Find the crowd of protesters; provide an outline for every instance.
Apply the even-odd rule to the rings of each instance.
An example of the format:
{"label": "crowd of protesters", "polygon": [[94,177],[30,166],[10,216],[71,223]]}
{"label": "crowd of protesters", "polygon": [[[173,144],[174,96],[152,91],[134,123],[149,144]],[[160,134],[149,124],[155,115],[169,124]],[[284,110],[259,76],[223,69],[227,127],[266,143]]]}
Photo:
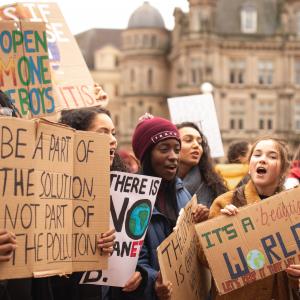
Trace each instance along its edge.
{"label": "crowd of protesters", "polygon": [[[176,125],[166,119],[146,114],[139,119],[132,137],[132,152],[117,149],[116,130],[108,110],[100,107],[67,110],[61,113],[59,122],[78,130],[95,132],[109,136],[110,156],[110,170],[138,173],[161,178],[161,183],[153,212],[142,248],[140,252],[136,270],[123,288],[79,284],[82,273],[74,273],[67,277],[53,277],[38,279],[0,280],[0,299],[48,300],[65,299],[77,300],[116,299],[171,299],[173,294],[172,283],[163,281],[156,251],[158,246],[169,236],[175,225],[180,211],[195,193],[198,202],[193,211],[193,219],[195,223],[203,222],[222,214],[229,217],[238,213],[241,206],[260,201],[284,190],[299,185],[300,171],[300,145],[294,156],[291,169],[288,157],[288,152],[285,144],[271,136],[258,139],[251,144],[247,141],[239,141],[230,145],[228,152],[228,164],[218,165],[214,164],[206,137],[195,124],[188,122]],[[299,287],[300,265],[291,265],[284,271],[256,282],[225,295],[219,296],[213,283],[207,299],[280,299],[299,299]],[[14,233],[0,229],[0,262],[10,260],[18,242]],[[5,94],[0,92],[0,115],[15,117],[20,117],[18,111]],[[114,229],[112,228],[98,239],[98,249],[111,254],[114,250]],[[97,86],[97,97],[103,97],[102,89]],[[205,258],[202,265],[206,265]]]}

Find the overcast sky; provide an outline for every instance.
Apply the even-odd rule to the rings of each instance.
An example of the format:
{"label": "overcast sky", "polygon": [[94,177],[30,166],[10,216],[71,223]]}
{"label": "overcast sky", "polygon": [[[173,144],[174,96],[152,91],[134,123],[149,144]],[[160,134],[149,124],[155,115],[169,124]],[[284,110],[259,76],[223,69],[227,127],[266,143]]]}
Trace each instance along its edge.
{"label": "overcast sky", "polygon": [[[134,10],[143,4],[144,0],[59,0],[51,2],[57,2],[62,11],[68,25],[72,33],[75,34],[93,28],[116,28],[123,29],[127,27],[128,21],[130,16]],[[188,11],[188,0],[149,0],[148,2],[159,10],[165,22],[165,24],[168,29],[172,29],[174,25],[173,12],[175,7],[180,7],[184,12]],[[50,1],[36,1],[0,0],[0,5],[8,4],[18,2],[50,2]]]}

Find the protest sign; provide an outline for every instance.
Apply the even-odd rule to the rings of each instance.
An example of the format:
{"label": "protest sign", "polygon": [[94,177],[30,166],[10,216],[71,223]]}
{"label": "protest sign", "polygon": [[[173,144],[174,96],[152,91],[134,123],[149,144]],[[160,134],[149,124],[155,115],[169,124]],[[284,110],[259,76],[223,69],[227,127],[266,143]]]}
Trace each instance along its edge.
{"label": "protest sign", "polygon": [[171,281],[173,289],[172,300],[188,299],[193,300],[206,299],[210,288],[210,275],[208,270],[204,267],[200,266],[197,255],[199,247],[198,244],[198,240],[192,219],[192,209],[197,203],[197,199],[195,195],[181,212],[176,225],[172,234],[160,244],[157,250],[160,268],[164,282]]}
{"label": "protest sign", "polygon": [[81,132],[44,121],[31,121],[1,117],[0,122],[0,229],[4,228],[15,233],[18,245],[10,262],[1,262],[0,279],[4,279],[45,276],[90,270],[100,267],[107,268],[107,257],[99,255],[96,240],[98,235],[107,231],[109,227],[109,144],[107,136],[89,132]]}
{"label": "protest sign", "polygon": [[300,264],[300,188],[290,190],[286,191],[254,204],[241,208],[236,216],[222,216],[196,225],[197,234],[202,246],[207,259],[218,290],[220,294],[224,294],[284,270],[291,264]]}
{"label": "protest sign", "polygon": [[192,122],[196,124],[206,137],[211,150],[212,157],[220,157],[224,156],[224,152],[216,112],[213,98],[211,94],[204,94],[202,95],[198,95],[179,97],[172,98],[168,98],[168,105],[172,122],[175,124],[178,124],[184,122]]}
{"label": "protest sign", "polygon": [[31,116],[43,116],[55,112],[55,107],[48,56],[45,23],[39,23],[24,22],[18,23],[10,21],[1,21],[0,26],[0,89],[7,93],[14,102],[20,113],[24,116],[29,112]]}
{"label": "protest sign", "polygon": [[[33,63],[25,65],[34,76],[28,78],[29,81],[35,78],[35,82],[39,85],[37,71],[43,72],[42,66],[46,69],[47,59],[50,63],[51,83],[53,87],[53,91],[45,90],[43,95],[40,90],[40,98],[43,97],[46,107],[41,106],[39,112],[35,105],[35,109],[30,111],[33,116],[39,116],[43,114],[49,114],[67,108],[74,108],[98,105],[102,104],[95,99],[93,88],[93,81],[79,48],[74,38],[66,24],[57,4],[53,3],[19,3],[0,7],[0,52],[0,77],[6,82],[3,86],[0,79],[0,88],[18,105],[19,101],[26,96],[24,91],[19,89],[24,87],[14,80],[12,63],[9,58],[13,51],[6,52],[10,41],[8,36],[3,28],[4,21],[12,21],[21,30],[14,33],[11,40],[14,47],[23,48],[21,56],[27,56],[31,57],[34,52],[37,57],[42,56],[43,58],[39,66],[35,58]],[[45,48],[45,34],[35,34],[36,28],[42,29],[42,23],[44,23],[47,42],[48,54],[48,58],[44,54]],[[37,93],[32,95],[29,93],[28,98],[36,100]],[[49,81],[48,72],[45,80]],[[26,24],[26,30],[24,31],[24,24]],[[34,29],[29,29],[32,25]],[[43,50],[43,54],[39,53]]]}
{"label": "protest sign", "polygon": [[123,287],[135,271],[138,258],[151,217],[156,198],[160,184],[161,179],[156,177],[138,175],[121,172],[111,172],[111,185],[110,190],[111,212],[111,225],[116,229],[116,239],[113,253],[108,262],[108,270],[86,272],[79,283],[88,284],[106,285]]}

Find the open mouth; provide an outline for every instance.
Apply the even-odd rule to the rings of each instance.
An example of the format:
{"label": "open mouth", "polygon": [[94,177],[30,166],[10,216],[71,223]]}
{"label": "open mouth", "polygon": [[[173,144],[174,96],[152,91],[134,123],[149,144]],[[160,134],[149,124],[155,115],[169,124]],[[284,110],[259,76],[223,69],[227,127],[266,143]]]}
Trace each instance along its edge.
{"label": "open mouth", "polygon": [[165,167],[167,168],[165,169],[171,170],[172,171],[177,170],[177,165],[170,165]]}
{"label": "open mouth", "polygon": [[190,153],[192,154],[190,155],[195,156],[199,156],[200,153],[197,151],[195,151]]}
{"label": "open mouth", "polygon": [[262,167],[258,167],[256,170],[257,173],[261,175],[268,173],[267,172],[266,168]]}
{"label": "open mouth", "polygon": [[110,149],[110,156],[114,156],[115,152],[115,149]]}

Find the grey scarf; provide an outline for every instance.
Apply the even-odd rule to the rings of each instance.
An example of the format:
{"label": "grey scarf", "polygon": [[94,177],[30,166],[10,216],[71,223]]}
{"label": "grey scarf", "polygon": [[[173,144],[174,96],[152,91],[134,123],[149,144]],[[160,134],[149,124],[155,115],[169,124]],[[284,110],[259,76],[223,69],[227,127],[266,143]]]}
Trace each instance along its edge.
{"label": "grey scarf", "polygon": [[183,183],[185,187],[193,197],[194,194],[198,195],[197,196],[197,202],[206,206],[209,208],[211,205],[214,199],[214,194],[210,187],[202,180],[202,178],[198,165],[195,165],[183,179]]}

